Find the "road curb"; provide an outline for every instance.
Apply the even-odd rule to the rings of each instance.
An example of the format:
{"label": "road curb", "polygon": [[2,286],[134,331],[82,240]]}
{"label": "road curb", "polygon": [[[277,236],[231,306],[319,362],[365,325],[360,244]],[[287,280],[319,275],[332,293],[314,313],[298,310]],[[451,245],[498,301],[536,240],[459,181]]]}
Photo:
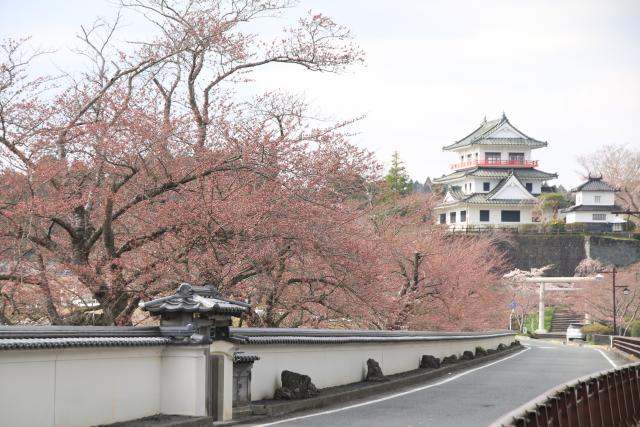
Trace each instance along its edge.
{"label": "road curb", "polygon": [[[500,359],[524,349],[523,345],[518,345],[506,349],[502,351],[470,360],[459,362],[436,369],[419,369],[399,374],[388,376],[389,381],[380,383],[358,383],[362,386],[354,388],[352,384],[344,386],[334,387],[335,391],[309,399],[262,404],[256,403],[252,404],[253,417],[235,421],[233,423],[245,423],[268,417],[277,417],[304,410],[314,409],[380,394],[446,376],[453,373]],[[230,424],[219,424],[214,425],[232,425]]]}

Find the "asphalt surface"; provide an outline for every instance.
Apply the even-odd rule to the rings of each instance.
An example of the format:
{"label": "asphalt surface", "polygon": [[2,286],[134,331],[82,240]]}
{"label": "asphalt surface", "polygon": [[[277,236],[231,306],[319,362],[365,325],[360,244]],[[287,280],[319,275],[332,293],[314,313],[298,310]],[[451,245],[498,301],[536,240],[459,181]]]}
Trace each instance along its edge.
{"label": "asphalt surface", "polygon": [[292,414],[280,419],[272,419],[255,425],[302,426],[306,427],[319,426],[405,427],[426,426],[445,427],[486,426],[504,414],[526,403],[554,386],[597,371],[612,369],[612,362],[619,366],[627,362],[610,352],[604,352],[611,361],[593,347],[530,340],[525,342],[523,351],[490,364],[455,373],[439,379],[406,389],[396,390],[392,392],[317,410]]}

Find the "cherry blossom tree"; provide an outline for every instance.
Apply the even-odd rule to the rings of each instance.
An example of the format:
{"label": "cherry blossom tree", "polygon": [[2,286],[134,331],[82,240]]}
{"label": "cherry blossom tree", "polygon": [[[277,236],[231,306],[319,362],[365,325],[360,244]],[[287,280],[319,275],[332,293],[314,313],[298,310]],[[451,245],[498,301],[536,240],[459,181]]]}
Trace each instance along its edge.
{"label": "cherry blossom tree", "polygon": [[387,205],[377,219],[376,226],[377,233],[387,242],[384,261],[384,275],[386,298],[390,303],[384,310],[385,327],[396,329],[404,328],[452,330],[469,329],[503,329],[508,319],[508,295],[500,281],[500,275],[506,267],[504,258],[491,238],[486,236],[456,236],[448,234],[442,226],[433,223],[431,207],[433,201],[429,196],[413,195],[397,202],[391,210]]}
{"label": "cherry blossom tree", "polygon": [[[295,64],[311,71],[337,72],[361,59],[362,53],[351,41],[349,32],[324,15],[311,14],[271,43],[247,31],[254,20],[268,17],[289,6],[288,1],[176,1],[123,1],[123,10],[137,10],[158,27],[157,36],[140,42],[134,53],[121,49],[113,42],[119,18],[112,25],[99,21],[79,34],[92,67],[78,77],[54,80],[28,75],[32,55],[24,41],[7,41],[1,46],[0,73],[0,186],[3,195],[0,207],[0,230],[4,251],[1,255],[4,323],[8,312],[35,312],[39,306],[50,323],[85,321],[73,307],[59,304],[73,294],[82,308],[100,311],[99,324],[128,324],[139,300],[164,291],[170,283],[187,278],[212,281],[228,292],[243,281],[265,272],[273,254],[302,255],[290,249],[299,236],[274,227],[303,226],[299,215],[281,215],[287,209],[326,214],[348,195],[349,183],[376,173],[370,156],[350,145],[340,133],[346,122],[320,128],[302,119],[300,102],[272,93],[253,100],[239,101],[233,96],[235,87],[245,81],[248,72],[267,64]],[[299,283],[322,278],[299,274],[285,279]],[[353,213],[335,209],[340,221],[348,224]],[[44,303],[35,305],[32,295],[37,295]],[[253,242],[269,242],[251,247]]]}
{"label": "cherry blossom tree", "polygon": [[431,221],[430,198],[416,195],[377,204],[375,186],[381,175],[371,154],[349,143],[348,127],[354,120],[332,123],[313,119],[303,98],[273,91],[253,97],[238,95],[253,70],[269,65],[298,66],[313,72],[339,72],[363,58],[348,31],[323,15],[311,13],[273,42],[251,32],[253,21],[274,16],[291,4],[283,0],[193,0],[184,2],[161,0],[122,0],[122,15],[136,10],[158,29],[146,39],[122,46],[115,42],[120,16],[111,24],[101,20],[79,33],[90,65],[84,72],[54,79],[30,75],[31,63],[41,52],[30,52],[28,41],[6,41],[0,51],[0,322],[132,324],[139,301],[173,291],[178,280],[213,284],[223,295],[249,300],[256,310],[246,321],[257,326],[285,326],[470,329],[503,327],[508,313],[499,279],[504,263],[490,238],[450,236]]}

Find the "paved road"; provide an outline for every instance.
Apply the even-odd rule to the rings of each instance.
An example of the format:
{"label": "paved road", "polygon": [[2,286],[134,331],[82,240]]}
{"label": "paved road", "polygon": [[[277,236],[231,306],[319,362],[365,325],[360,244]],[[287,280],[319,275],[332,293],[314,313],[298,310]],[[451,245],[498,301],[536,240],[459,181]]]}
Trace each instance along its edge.
{"label": "paved road", "polygon": [[551,342],[527,341],[523,351],[491,364],[454,374],[413,388],[398,390],[371,398],[349,402],[343,405],[290,415],[286,418],[268,421],[260,425],[297,426],[311,427],[316,426],[408,427],[423,426],[448,427],[485,426],[504,414],[525,403],[556,385],[593,372],[612,368],[612,363],[623,364],[624,362],[607,353],[612,362],[594,348],[571,346]]}

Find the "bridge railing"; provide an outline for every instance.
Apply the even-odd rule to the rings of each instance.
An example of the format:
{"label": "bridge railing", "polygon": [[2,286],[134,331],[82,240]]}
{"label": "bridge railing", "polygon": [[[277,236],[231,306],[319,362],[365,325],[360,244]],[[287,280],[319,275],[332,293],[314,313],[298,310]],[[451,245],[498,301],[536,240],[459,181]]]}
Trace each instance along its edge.
{"label": "bridge railing", "polygon": [[518,427],[565,426],[569,427],[634,426],[640,422],[640,362],[609,371],[605,371],[580,378],[552,389],[494,422],[490,427]]}
{"label": "bridge railing", "polygon": [[613,336],[611,342],[612,340],[612,347],[616,348],[626,353],[632,354],[637,357],[640,357],[640,338],[635,338],[619,336]]}

